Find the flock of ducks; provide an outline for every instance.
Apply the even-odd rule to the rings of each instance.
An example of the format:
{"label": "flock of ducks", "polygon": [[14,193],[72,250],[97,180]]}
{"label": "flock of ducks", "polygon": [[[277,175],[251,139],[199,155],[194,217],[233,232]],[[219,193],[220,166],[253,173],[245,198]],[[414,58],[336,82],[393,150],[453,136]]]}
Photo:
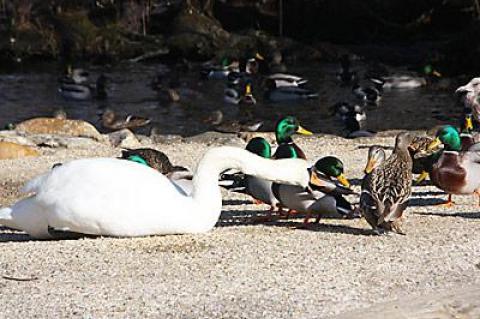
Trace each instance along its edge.
{"label": "flock of ducks", "polygon": [[[383,148],[376,146],[370,147],[360,193],[353,191],[345,175],[343,162],[335,156],[322,157],[309,166],[305,153],[294,141],[294,134],[311,135],[294,116],[286,116],[277,122],[275,128],[276,149],[263,137],[252,138],[244,149],[227,146],[212,148],[203,155],[194,173],[183,167],[173,165],[165,153],[152,149],[124,149],[120,158],[98,158],[82,159],[56,165],[48,172],[31,180],[21,191],[30,195],[11,206],[0,209],[0,224],[15,229],[23,230],[35,238],[44,239],[90,236],[111,236],[122,237],[206,232],[213,228],[220,216],[222,205],[220,186],[232,191],[248,194],[258,203],[268,204],[270,208],[264,219],[271,220],[274,213],[287,218],[294,214],[303,214],[305,227],[309,224],[311,217],[315,215],[317,224],[321,217],[330,214],[343,218],[364,218],[378,235],[390,232],[405,234],[402,225],[412,186],[413,173],[420,175],[414,183],[419,183],[428,176],[433,184],[450,195],[444,206],[453,206],[452,195],[480,194],[480,134],[474,132],[473,119],[480,120],[480,78],[476,78],[455,92],[464,105],[465,115],[460,130],[450,125],[440,127],[433,136],[416,136],[408,132],[398,134],[391,154],[387,156]],[[226,81],[225,98],[234,103],[256,103],[252,93],[252,76],[260,69],[263,58],[258,54],[245,61],[223,61],[222,65],[203,65],[201,77]],[[365,105],[379,103],[385,84],[394,85],[394,78],[369,78],[370,86],[360,86],[356,72],[350,69],[350,61],[346,57],[341,59],[341,69],[336,76],[343,85],[352,85],[352,93],[363,105],[341,102],[332,109],[346,122],[354,117],[357,124],[363,120]],[[313,93],[303,87],[308,80],[284,73],[273,73],[265,77],[267,91],[265,97],[272,100],[315,97]],[[72,69],[67,78],[61,79],[60,93],[74,98],[86,93],[101,98],[106,78],[102,74],[94,88],[85,84],[87,73]],[[146,120],[132,116],[118,122],[114,114],[107,111],[102,114],[104,125],[112,129],[145,125]],[[414,86],[414,79],[401,78],[396,85]],[[269,66],[283,71],[279,57]],[[358,198],[352,203],[348,198]]]}

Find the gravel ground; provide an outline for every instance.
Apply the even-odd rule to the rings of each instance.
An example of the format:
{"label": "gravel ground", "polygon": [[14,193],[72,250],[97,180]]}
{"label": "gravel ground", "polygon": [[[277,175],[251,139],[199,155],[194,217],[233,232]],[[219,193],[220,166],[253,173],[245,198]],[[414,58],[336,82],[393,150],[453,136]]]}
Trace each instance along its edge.
{"label": "gravel ground", "polygon": [[[0,301],[2,318],[60,318],[67,317],[90,318],[147,318],[310,318],[329,317],[346,312],[362,314],[363,309],[375,304],[404,298],[412,294],[435,298],[440,291],[461,291],[467,285],[477,287],[480,283],[480,215],[475,196],[455,196],[457,204],[452,210],[433,206],[447,196],[434,187],[415,187],[404,228],[408,235],[372,236],[365,220],[325,219],[307,229],[302,228],[302,218],[279,220],[265,224],[253,223],[250,217],[264,213],[266,206],[253,206],[247,196],[225,192],[223,212],[217,227],[209,233],[200,235],[163,236],[128,239],[105,238],[62,241],[34,241],[22,233],[0,228]],[[89,149],[44,149],[41,158],[0,161],[0,204],[8,205],[19,199],[18,189],[28,179],[48,169],[55,163],[86,156],[112,156],[120,154],[118,149],[96,146]],[[295,139],[312,160],[327,155],[336,155],[344,161],[347,175],[358,191],[368,147],[374,144],[393,146],[393,137],[380,137],[353,141],[335,137],[317,137]],[[166,152],[176,164],[192,167],[211,143],[198,138],[174,144],[156,144],[157,148]]]}

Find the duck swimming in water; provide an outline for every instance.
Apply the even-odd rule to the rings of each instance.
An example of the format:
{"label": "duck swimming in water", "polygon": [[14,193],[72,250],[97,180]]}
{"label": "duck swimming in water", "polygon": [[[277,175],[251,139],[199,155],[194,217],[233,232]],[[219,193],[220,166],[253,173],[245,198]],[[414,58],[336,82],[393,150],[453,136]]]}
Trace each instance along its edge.
{"label": "duck swimming in water", "polygon": [[151,121],[150,119],[138,116],[133,115],[129,115],[123,119],[119,119],[114,111],[109,108],[102,113],[101,118],[102,122],[102,126],[111,130],[132,129],[148,125]]}

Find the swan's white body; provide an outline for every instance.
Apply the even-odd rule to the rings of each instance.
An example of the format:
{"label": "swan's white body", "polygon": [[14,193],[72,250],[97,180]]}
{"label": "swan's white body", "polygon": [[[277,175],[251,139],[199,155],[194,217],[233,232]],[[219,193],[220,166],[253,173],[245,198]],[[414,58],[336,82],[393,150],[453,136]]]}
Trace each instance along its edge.
{"label": "swan's white body", "polygon": [[218,173],[230,168],[238,169],[247,174],[261,177],[283,183],[306,186],[309,180],[306,162],[298,159],[276,160],[267,160],[241,149],[232,147],[218,147],[208,151],[199,163],[193,181],[193,190],[190,197],[173,184],[168,178],[146,166],[123,160],[107,158],[79,159],[62,165],[32,180],[24,187],[23,191],[35,194],[20,201],[10,208],[0,209],[0,224],[25,231],[35,238],[44,239],[52,238],[48,229],[95,235],[124,237],[166,234],[197,233],[208,231],[214,227],[221,212],[221,194],[218,184]]}

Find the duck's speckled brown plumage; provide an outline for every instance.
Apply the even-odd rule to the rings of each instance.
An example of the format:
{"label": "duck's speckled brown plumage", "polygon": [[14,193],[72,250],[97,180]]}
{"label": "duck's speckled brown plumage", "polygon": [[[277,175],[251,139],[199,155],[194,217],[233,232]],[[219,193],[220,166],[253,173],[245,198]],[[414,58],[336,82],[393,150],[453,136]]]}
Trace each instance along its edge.
{"label": "duck's speckled brown plumage", "polygon": [[408,150],[413,161],[412,172],[415,174],[420,174],[425,171],[428,172],[430,171],[434,161],[436,160],[434,153],[438,150],[429,150],[428,147],[434,138],[427,136],[415,136],[412,141],[408,147]]}
{"label": "duck's speckled brown plumage", "polygon": [[408,200],[411,193],[412,167],[412,160],[408,151],[408,146],[413,138],[407,133],[402,133],[397,136],[395,149],[390,157],[372,171],[371,174],[366,175],[362,183],[362,192],[360,200],[360,207],[362,214],[375,231],[393,230],[399,233],[403,233],[400,227],[400,219],[404,211],[408,204]]}
{"label": "duck's speckled brown plumage", "polygon": [[131,156],[136,155],[142,157],[147,163],[151,167],[155,169],[164,175],[168,175],[173,172],[187,170],[180,166],[174,166],[170,161],[167,155],[160,151],[154,149],[148,148],[141,148],[137,149],[126,149],[122,150],[121,159],[127,159]]}

